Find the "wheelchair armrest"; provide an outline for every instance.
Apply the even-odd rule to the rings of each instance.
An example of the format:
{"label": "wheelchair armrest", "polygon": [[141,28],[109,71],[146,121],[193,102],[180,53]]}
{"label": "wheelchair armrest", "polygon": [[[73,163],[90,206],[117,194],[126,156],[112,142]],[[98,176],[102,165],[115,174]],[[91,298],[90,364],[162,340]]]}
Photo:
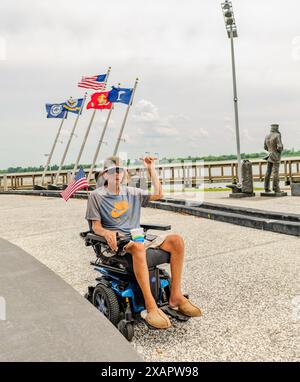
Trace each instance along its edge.
{"label": "wheelchair armrest", "polygon": [[89,232],[86,236],[86,241],[93,242],[100,242],[104,244],[107,244],[107,242],[105,238],[103,236],[97,235],[93,233]]}
{"label": "wheelchair armrest", "polygon": [[156,230],[163,230],[161,231],[169,230],[171,229],[171,225],[157,224],[141,224],[140,226],[146,231],[151,229]]}
{"label": "wheelchair armrest", "polygon": [[85,242],[86,247],[87,246],[90,246],[98,242],[98,243],[107,244],[107,243],[106,239],[102,236],[97,235],[90,231],[84,231],[86,232],[81,232],[80,235]]}
{"label": "wheelchair armrest", "polygon": [[[84,236],[86,246],[90,246],[99,243],[108,245],[107,241],[106,240],[103,236],[97,235],[92,232],[88,231],[86,234],[85,238]],[[118,247],[122,247],[130,241],[130,239],[129,238],[117,236],[117,241]]]}

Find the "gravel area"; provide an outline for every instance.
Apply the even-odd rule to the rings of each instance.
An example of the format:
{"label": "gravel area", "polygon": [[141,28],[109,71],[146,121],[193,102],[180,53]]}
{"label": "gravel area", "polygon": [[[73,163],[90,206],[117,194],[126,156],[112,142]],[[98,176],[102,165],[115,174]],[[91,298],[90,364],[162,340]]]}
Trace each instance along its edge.
{"label": "gravel area", "polygon": [[[136,327],[135,338],[132,344],[145,360],[150,361],[300,361],[300,306],[296,306],[295,301],[300,301],[300,238],[262,231],[165,211],[145,208],[142,212],[142,222],[172,223],[172,232],[180,233],[186,241],[186,261],[183,281],[184,291],[189,293],[191,299],[201,306],[204,312],[203,317],[184,323],[173,321],[173,328],[164,331],[150,330],[142,323]],[[0,237],[8,240],[24,249],[58,274],[81,294],[85,293],[87,286],[94,282],[95,273],[89,263],[93,258],[93,250],[85,246],[78,234],[88,228],[84,220],[86,201],[73,199],[66,203],[61,199],[26,196],[0,195]],[[276,207],[273,200],[268,200],[258,205],[251,205],[259,202],[249,202],[248,207],[279,210],[279,202],[283,211],[297,213],[298,200],[290,197],[276,200]],[[213,191],[207,201],[225,202],[225,196]],[[239,205],[243,201],[226,199],[230,204]]]}

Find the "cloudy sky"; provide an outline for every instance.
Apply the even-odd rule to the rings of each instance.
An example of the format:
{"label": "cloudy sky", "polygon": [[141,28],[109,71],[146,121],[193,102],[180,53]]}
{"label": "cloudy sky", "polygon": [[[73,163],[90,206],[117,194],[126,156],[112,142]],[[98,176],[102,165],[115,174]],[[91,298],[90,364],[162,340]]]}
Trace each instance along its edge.
{"label": "cloudy sky", "polygon": [[[0,168],[44,164],[60,121],[46,118],[44,107],[45,102],[61,102],[70,96],[81,97],[84,92],[76,85],[82,75],[92,75],[105,72],[108,66],[113,66],[109,83],[132,87],[137,76],[140,80],[125,131],[125,142],[121,143],[120,150],[128,153],[129,158],[139,157],[147,151],[163,156],[196,155],[235,153],[235,144],[230,47],[226,34],[219,0],[154,0],[150,1],[142,0],[67,0],[63,2],[56,0],[1,0],[0,8]],[[251,0],[235,0],[233,4],[240,37],[235,40],[242,152],[262,151],[264,137],[272,122],[280,123],[285,147],[300,149],[300,5],[299,0]],[[118,103],[106,136],[101,158],[112,153],[126,106]],[[82,162],[91,162],[107,112],[98,111],[83,157]],[[66,162],[74,162],[92,111],[88,110],[81,116]],[[59,162],[74,120],[74,115],[69,116],[53,159],[54,164]]]}

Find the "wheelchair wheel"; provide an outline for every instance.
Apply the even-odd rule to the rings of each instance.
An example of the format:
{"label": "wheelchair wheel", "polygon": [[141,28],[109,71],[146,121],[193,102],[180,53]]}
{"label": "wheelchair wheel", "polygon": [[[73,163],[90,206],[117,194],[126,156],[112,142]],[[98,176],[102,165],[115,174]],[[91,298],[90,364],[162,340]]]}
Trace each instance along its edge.
{"label": "wheelchair wheel", "polygon": [[128,322],[124,321],[126,320],[121,320],[118,324],[118,329],[125,338],[129,341],[131,341],[134,335],[134,328],[132,323]]}
{"label": "wheelchair wheel", "polygon": [[93,293],[92,302],[95,307],[106,317],[111,321],[113,325],[117,326],[119,321],[120,313],[120,309],[118,300],[113,290],[109,288],[104,285],[98,284],[95,288]]}

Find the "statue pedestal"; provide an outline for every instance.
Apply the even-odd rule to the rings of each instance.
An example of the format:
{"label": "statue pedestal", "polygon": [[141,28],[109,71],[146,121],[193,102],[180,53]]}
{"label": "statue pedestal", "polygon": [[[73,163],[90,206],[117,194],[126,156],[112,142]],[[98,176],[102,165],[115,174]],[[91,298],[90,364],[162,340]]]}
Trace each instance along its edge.
{"label": "statue pedestal", "polygon": [[251,193],[235,192],[237,193],[233,193],[228,196],[231,198],[240,198],[251,197],[255,197],[255,193]]}
{"label": "statue pedestal", "polygon": [[61,188],[57,186],[52,184],[48,184],[47,189],[48,190],[61,190]]}
{"label": "statue pedestal", "polygon": [[259,196],[268,197],[281,197],[288,196],[287,192],[263,192],[259,194],[261,195]]}
{"label": "statue pedestal", "polygon": [[294,196],[300,196],[300,182],[298,183],[294,183],[294,181],[291,185],[291,195]]}
{"label": "statue pedestal", "polygon": [[34,185],[33,188],[33,190],[47,190],[47,188],[42,186],[36,185]]}
{"label": "statue pedestal", "polygon": [[255,197],[255,193],[253,191],[253,180],[252,165],[251,161],[247,160],[243,160],[241,172],[242,177],[241,178],[241,184],[237,184],[237,183],[236,179],[233,184],[225,186],[232,190],[232,193],[228,196],[231,198],[240,198]]}

